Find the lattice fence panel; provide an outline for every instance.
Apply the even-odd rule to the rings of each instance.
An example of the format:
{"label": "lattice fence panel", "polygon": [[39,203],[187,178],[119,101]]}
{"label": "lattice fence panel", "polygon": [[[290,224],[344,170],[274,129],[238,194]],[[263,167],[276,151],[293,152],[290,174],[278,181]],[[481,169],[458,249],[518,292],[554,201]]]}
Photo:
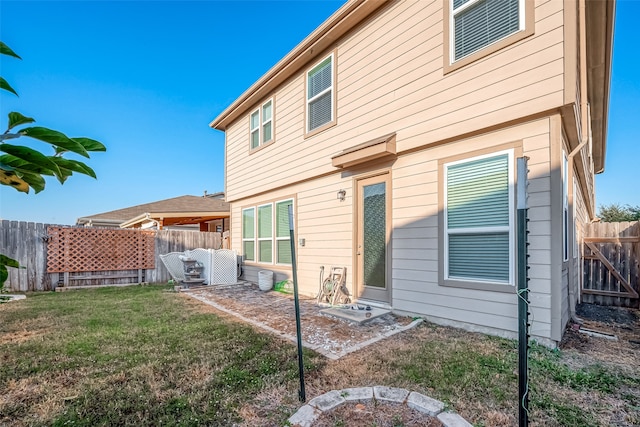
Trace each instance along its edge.
{"label": "lattice fence panel", "polygon": [[47,227],[47,233],[50,238],[48,243],[47,260],[47,272],[51,273],[60,272],[70,272],[145,269],[155,269],[155,235],[154,231],[86,228],[56,227]]}

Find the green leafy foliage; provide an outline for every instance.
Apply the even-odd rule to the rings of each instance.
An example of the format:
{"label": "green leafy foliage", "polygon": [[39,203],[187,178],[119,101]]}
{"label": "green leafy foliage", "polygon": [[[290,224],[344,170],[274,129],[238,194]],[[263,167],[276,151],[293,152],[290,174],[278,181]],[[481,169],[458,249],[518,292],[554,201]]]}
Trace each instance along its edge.
{"label": "green leafy foliage", "polygon": [[34,118],[27,117],[17,112],[10,112],[8,116],[9,117],[8,130],[12,129],[16,126],[22,125],[35,122]]}
{"label": "green leafy foliage", "polygon": [[4,284],[8,277],[8,272],[7,267],[22,268],[17,261],[2,254],[0,254],[0,293],[4,288]]}
{"label": "green leafy foliage", "polygon": [[636,206],[627,205],[623,206],[619,204],[612,204],[608,205],[601,205],[598,212],[598,217],[604,222],[617,222],[640,221],[640,205]]}
{"label": "green leafy foliage", "polygon": [[0,146],[0,151],[6,153],[24,161],[25,163],[40,167],[50,171],[57,176],[61,175],[61,172],[55,162],[54,162],[48,157],[38,151],[25,146],[15,145],[5,143]]}
{"label": "green leafy foliage", "polygon": [[68,137],[62,133],[57,131],[42,127],[30,127],[20,130],[20,134],[45,142],[68,151],[76,153],[88,158],[89,155],[84,147],[79,143]]}
{"label": "green leafy foliage", "polygon": [[[0,136],[0,158],[0,184],[9,186],[20,192],[29,193],[30,189],[34,190],[36,194],[44,190],[46,183],[44,176],[55,176],[62,185],[75,172],[97,178],[93,169],[80,161],[63,158],[66,153],[73,153],[88,158],[90,152],[106,152],[106,147],[98,141],[84,137],[72,138],[61,132],[40,126],[20,127],[35,122],[34,118],[26,116],[18,112],[9,112],[6,130]],[[23,145],[9,144],[4,141],[21,138],[19,137],[29,137],[51,145],[53,149],[53,154],[48,156],[37,150]],[[7,267],[19,267],[19,262],[0,254],[0,290],[9,276]],[[20,56],[0,40],[0,54],[21,60]],[[0,77],[0,89],[18,96],[17,92],[4,78]]]}
{"label": "green leafy foliage", "polygon": [[[87,137],[78,137],[72,138],[61,132],[40,126],[19,127],[36,122],[34,118],[26,116],[18,112],[9,112],[7,126],[5,132],[0,135],[0,152],[6,153],[0,156],[0,183],[14,188],[18,191],[28,193],[31,188],[37,193],[44,190],[46,183],[44,176],[55,176],[60,183],[64,183],[74,172],[97,178],[94,170],[82,162],[75,160],[63,158],[66,153],[73,153],[88,158],[91,152],[103,152],[107,149],[101,142]],[[21,145],[7,144],[5,140],[29,137],[51,145],[54,151],[52,155],[48,156],[37,150]],[[0,54],[22,59],[14,51],[3,42],[0,42]],[[17,95],[17,92],[0,76],[0,88]]]}
{"label": "green leafy foliage", "polygon": [[83,146],[86,151],[97,152],[106,152],[106,148],[103,144],[98,141],[89,138],[83,137],[74,137],[73,140],[79,143]]}
{"label": "green leafy foliage", "polygon": [[0,77],[0,88],[7,91],[12,93],[17,96],[18,96],[17,92],[15,91],[3,77]]}
{"label": "green leafy foliage", "polygon": [[4,42],[0,41],[0,54],[1,54],[14,57],[14,58],[21,59],[12,49],[7,46]]}

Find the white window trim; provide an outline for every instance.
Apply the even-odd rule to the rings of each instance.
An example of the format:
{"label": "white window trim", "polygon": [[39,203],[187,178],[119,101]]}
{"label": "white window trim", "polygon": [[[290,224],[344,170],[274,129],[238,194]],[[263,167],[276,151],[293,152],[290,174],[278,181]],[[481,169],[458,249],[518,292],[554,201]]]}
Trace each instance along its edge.
{"label": "white window trim", "polygon": [[[305,113],[305,125],[306,133],[314,132],[322,128],[335,120],[334,114],[335,98],[335,89],[334,91],[335,83],[335,56],[333,52],[315,63],[313,66],[308,69],[305,75],[305,100],[306,104]],[[308,84],[309,74],[319,65],[328,58],[331,58],[331,86],[317,94],[311,98],[309,98],[308,89]],[[310,129],[310,104],[315,100],[327,93],[327,92],[331,91],[331,104],[330,108],[331,118],[328,122],[314,129]]]}
{"label": "white window trim", "polygon": [[[444,203],[443,207],[444,223],[444,280],[450,280],[479,283],[494,284],[509,286],[515,286],[515,184],[514,161],[514,149],[504,150],[451,162],[444,164]],[[448,192],[447,171],[450,166],[502,155],[508,153],[508,177],[509,183],[508,198],[509,220],[508,226],[479,227],[461,228],[449,230],[447,221],[448,207]],[[487,233],[494,232],[503,232],[506,231],[509,233],[509,277],[508,281],[489,280],[485,279],[451,276],[449,274],[449,235],[473,232]]]}
{"label": "white window trim", "polygon": [[[277,252],[278,248],[278,241],[289,240],[290,242],[290,234],[285,237],[285,236],[278,237],[277,234],[276,224],[277,218],[277,204],[284,202],[291,201],[292,206],[294,206],[294,202],[293,198],[288,198],[280,200],[274,202],[274,242],[275,246],[274,255],[274,261],[276,265],[281,265],[290,266],[291,264],[282,263],[278,262],[278,256]],[[293,210],[295,213],[295,208]]]}
{"label": "white window trim", "polygon": [[256,224],[257,217],[256,212],[256,207],[252,207],[248,208],[244,208],[241,212],[242,224],[244,227],[244,212],[250,210],[254,213],[253,217],[254,227],[254,238],[244,238],[244,228],[242,231],[242,253],[246,256],[244,252],[245,248],[244,243],[246,241],[250,241],[254,242],[253,260],[247,260],[250,262],[256,262],[256,253],[257,249],[255,244],[256,240],[257,233]]}
{"label": "white window trim", "polygon": [[[267,203],[256,206],[256,250],[257,254],[256,258],[256,262],[260,264],[274,264],[274,242],[273,244],[274,236],[274,207],[273,203]],[[271,212],[270,237],[260,237],[260,220],[259,216],[260,208],[266,207],[264,206],[268,206],[271,208]],[[271,241],[271,261],[266,262],[260,260],[260,243],[266,241]]]}
{"label": "white window trim", "polygon": [[577,216],[577,203],[576,203],[578,191],[578,184],[576,179],[574,175],[573,182],[573,222],[572,220],[573,226],[573,257],[577,259],[578,253],[578,243]]}
{"label": "white window trim", "polygon": [[[292,196],[284,199],[279,199],[275,201],[261,204],[242,209],[242,214],[248,210],[252,210],[254,213],[254,238],[246,238],[242,237],[244,251],[244,241],[250,241],[254,242],[254,259],[248,262],[253,264],[268,265],[278,265],[288,267],[292,264],[282,263],[278,262],[277,247],[277,241],[290,240],[290,236],[282,237],[277,237],[276,223],[277,219],[277,212],[276,210],[278,203],[290,201],[293,207],[294,205],[294,216],[295,214],[295,200]],[[270,206],[272,210],[271,227],[271,237],[267,238],[259,238],[259,222],[258,217],[259,207]],[[271,241],[272,253],[272,258],[271,262],[266,262],[260,261],[260,248],[259,241]],[[244,216],[242,220],[244,222]]]}
{"label": "white window trim", "polygon": [[562,242],[563,262],[569,261],[569,237],[568,232],[569,222],[568,199],[568,188],[569,184],[568,175],[568,159],[566,154],[563,149],[562,166],[562,204],[563,208],[562,215],[562,227],[563,231]]}
{"label": "white window trim", "polygon": [[455,17],[459,14],[481,2],[488,1],[486,0],[471,0],[455,9],[453,5],[454,0],[449,0],[449,9],[452,13],[449,13],[449,61],[451,65],[458,61],[462,60],[495,44],[519,32],[524,31],[526,26],[525,12],[525,0],[519,0],[519,22],[518,31],[507,35],[484,46],[477,50],[459,58],[455,59]]}
{"label": "white window trim", "polygon": [[[250,151],[256,150],[267,144],[269,144],[273,142],[275,138],[274,132],[275,132],[274,120],[275,112],[275,106],[272,97],[263,103],[257,108],[251,111],[249,115],[249,126],[250,130],[249,139],[249,145]],[[271,139],[264,141],[263,134],[264,126],[269,123],[271,123]],[[264,107],[271,102],[271,118],[267,120],[264,120],[263,113]],[[252,146],[252,134],[257,131],[258,133],[258,145],[255,147]],[[256,113],[258,113],[258,123],[257,127],[252,127],[251,118]]]}
{"label": "white window trim", "polygon": [[[261,144],[266,144],[273,141],[274,137],[273,133],[274,129],[273,122],[274,111],[272,98],[262,104],[260,109],[261,113],[261,140],[262,138]],[[264,140],[263,135],[264,137],[264,130],[265,126],[271,122],[271,134],[269,140]],[[271,104],[271,117],[265,120],[264,115],[264,109],[267,104]]]}
{"label": "white window trim", "polygon": [[[261,139],[260,130],[261,132],[260,123],[260,109],[258,108],[250,113],[249,117],[250,131],[250,149],[256,149],[260,147],[261,143],[260,144]],[[253,135],[256,131],[258,134],[258,143],[256,147],[253,147]],[[256,128],[252,126],[252,120],[253,116],[257,113],[258,121]]]}

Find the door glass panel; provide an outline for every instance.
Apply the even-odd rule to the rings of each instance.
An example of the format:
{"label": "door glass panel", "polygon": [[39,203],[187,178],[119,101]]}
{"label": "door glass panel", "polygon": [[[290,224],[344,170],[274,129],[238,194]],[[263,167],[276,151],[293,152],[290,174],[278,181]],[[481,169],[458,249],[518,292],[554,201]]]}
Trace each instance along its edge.
{"label": "door glass panel", "polygon": [[363,186],[363,252],[363,273],[364,285],[381,288],[386,288],[385,272],[386,268],[386,192],[386,184],[384,182]]}

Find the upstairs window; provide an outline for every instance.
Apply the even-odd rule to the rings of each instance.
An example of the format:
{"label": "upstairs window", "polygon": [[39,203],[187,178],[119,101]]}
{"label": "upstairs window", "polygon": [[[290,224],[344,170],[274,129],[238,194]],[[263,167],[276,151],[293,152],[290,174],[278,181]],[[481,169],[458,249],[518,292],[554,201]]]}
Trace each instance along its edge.
{"label": "upstairs window", "polygon": [[259,147],[260,143],[260,134],[259,125],[260,121],[259,117],[261,111],[257,110],[251,114],[250,121],[251,143],[251,148],[254,149]]}
{"label": "upstairs window", "polygon": [[264,144],[272,141],[272,101],[270,100],[262,106],[262,143]]}
{"label": "upstairs window", "polygon": [[[450,4],[449,24],[450,32],[450,51],[449,56],[451,64],[501,40],[505,39],[514,34],[524,31],[527,24],[525,18],[525,0],[448,0]],[[532,9],[527,7],[527,13]]]}
{"label": "upstairs window", "polygon": [[250,115],[250,146],[251,150],[256,149],[263,145],[267,144],[273,141],[273,100],[271,99],[266,102],[259,108],[253,111]]}
{"label": "upstairs window", "polygon": [[326,125],[332,124],[335,120],[334,115],[335,100],[334,79],[334,55],[331,54],[307,72],[306,79],[306,133],[321,129]]}

